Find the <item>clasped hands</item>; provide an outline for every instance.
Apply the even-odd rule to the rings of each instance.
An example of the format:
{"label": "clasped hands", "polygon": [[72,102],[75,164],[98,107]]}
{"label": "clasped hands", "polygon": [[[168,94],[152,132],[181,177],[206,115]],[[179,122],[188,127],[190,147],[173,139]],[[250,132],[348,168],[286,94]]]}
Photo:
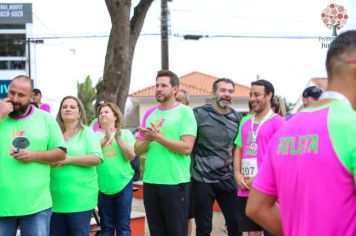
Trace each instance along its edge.
{"label": "clasped hands", "polygon": [[240,174],[238,174],[237,179],[237,184],[239,189],[244,190],[250,190],[252,189],[252,185],[255,179],[255,176],[251,177]]}
{"label": "clasped hands", "polygon": [[161,135],[160,132],[160,128],[161,128],[163,123],[161,119],[160,121],[156,122],[156,124],[150,123],[151,125],[151,127],[147,127],[145,128],[139,127],[139,128],[138,132],[143,136],[146,141],[153,141],[157,140],[157,138]]}

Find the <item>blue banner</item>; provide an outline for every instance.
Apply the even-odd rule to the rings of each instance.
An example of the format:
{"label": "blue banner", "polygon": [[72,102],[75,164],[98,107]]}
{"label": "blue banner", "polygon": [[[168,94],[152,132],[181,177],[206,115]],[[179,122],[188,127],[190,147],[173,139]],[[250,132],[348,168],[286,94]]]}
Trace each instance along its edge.
{"label": "blue banner", "polygon": [[7,95],[8,93],[11,80],[0,80],[0,99],[7,97]]}

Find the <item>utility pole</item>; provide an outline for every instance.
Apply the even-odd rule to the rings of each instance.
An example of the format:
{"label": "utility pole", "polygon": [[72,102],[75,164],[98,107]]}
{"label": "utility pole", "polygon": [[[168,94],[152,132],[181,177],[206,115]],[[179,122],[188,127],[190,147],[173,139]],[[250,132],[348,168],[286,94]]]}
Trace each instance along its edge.
{"label": "utility pole", "polygon": [[[28,74],[31,79],[33,80],[36,78],[32,78],[33,74],[32,76],[31,69],[32,65],[30,64],[32,63],[31,60],[31,44],[43,44],[44,42],[44,40],[40,39],[27,38],[26,40],[27,44],[28,56],[27,54],[28,60]],[[36,73],[36,70],[35,71]]]}
{"label": "utility pole", "polygon": [[27,54],[28,60],[28,70],[29,76],[32,80],[31,75],[31,49],[30,51],[31,44],[31,40],[29,37],[27,40],[28,56]]}
{"label": "utility pole", "polygon": [[168,70],[169,68],[169,56],[168,37],[168,29],[169,13],[167,0],[161,0],[161,69]]}

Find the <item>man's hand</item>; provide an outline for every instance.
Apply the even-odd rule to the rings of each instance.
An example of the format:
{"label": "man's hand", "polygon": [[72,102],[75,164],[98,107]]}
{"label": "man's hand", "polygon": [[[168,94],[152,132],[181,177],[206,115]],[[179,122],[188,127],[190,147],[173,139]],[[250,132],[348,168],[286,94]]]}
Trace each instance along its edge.
{"label": "man's hand", "polygon": [[158,138],[160,134],[160,129],[163,123],[164,122],[160,121],[155,124],[151,123],[151,127],[143,128],[139,128],[139,133],[143,136],[146,141],[153,141],[157,140],[157,136]]}
{"label": "man's hand", "polygon": [[251,188],[247,183],[247,182],[249,178],[250,177],[247,177],[241,174],[237,174],[236,178],[237,184],[239,189],[244,190],[248,189],[249,191]]}
{"label": "man's hand", "polygon": [[159,132],[154,129],[150,128],[139,128],[139,130],[138,131],[145,140],[146,141],[150,141],[148,142],[154,141],[154,139],[158,133]]}
{"label": "man's hand", "polygon": [[256,177],[254,176],[252,177],[247,177],[246,176],[245,181],[248,187],[248,189],[252,189],[252,185]]}
{"label": "man's hand", "polygon": [[18,152],[11,151],[13,152],[9,153],[17,160],[26,163],[36,161],[35,158],[35,152],[31,151],[32,150],[28,150],[24,149],[26,150],[22,150]]}
{"label": "man's hand", "polygon": [[13,111],[13,106],[11,102],[10,103],[10,98],[5,98],[5,99],[0,101],[0,119],[4,118],[6,116]]}

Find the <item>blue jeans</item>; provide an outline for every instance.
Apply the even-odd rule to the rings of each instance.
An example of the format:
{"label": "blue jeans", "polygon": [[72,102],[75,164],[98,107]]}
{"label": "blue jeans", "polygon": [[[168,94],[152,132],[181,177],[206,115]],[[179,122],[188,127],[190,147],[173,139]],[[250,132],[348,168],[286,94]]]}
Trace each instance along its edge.
{"label": "blue jeans", "polygon": [[98,203],[100,220],[101,233],[99,234],[102,236],[113,236],[116,229],[116,236],[131,236],[130,219],[131,210],[133,194],[133,185],[131,180],[120,192],[112,195],[107,195],[100,192],[99,193]]}
{"label": "blue jeans", "polygon": [[20,226],[21,236],[48,236],[50,228],[50,218],[52,213],[51,208],[44,210],[34,214],[24,216],[4,217],[0,217],[0,235],[12,236],[16,236],[17,227]]}
{"label": "blue jeans", "polygon": [[72,213],[53,213],[51,218],[50,231],[50,236],[64,236],[68,235],[79,236],[87,236],[89,235],[90,227],[90,222],[93,210],[89,210],[89,211],[78,212]]}

